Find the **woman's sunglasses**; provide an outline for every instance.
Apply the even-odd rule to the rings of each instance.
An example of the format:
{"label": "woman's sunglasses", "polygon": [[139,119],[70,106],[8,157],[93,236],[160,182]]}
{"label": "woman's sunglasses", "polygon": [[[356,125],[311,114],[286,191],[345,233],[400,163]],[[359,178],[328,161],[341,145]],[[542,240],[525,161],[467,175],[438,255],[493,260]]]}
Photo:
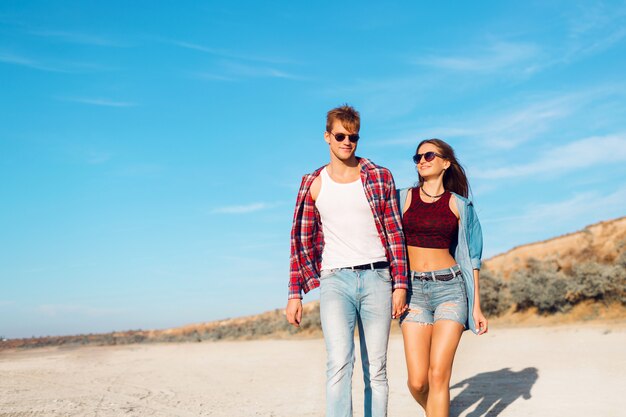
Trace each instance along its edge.
{"label": "woman's sunglasses", "polygon": [[331,132],[327,132],[334,136],[337,141],[342,143],[345,139],[347,137],[351,143],[356,143],[359,139],[360,138],[359,134],[353,134],[347,135],[343,133],[339,133],[335,134]]}
{"label": "woman's sunglasses", "polygon": [[420,161],[422,157],[423,156],[426,161],[430,162],[436,158],[434,157],[439,157],[443,159],[445,159],[443,155],[437,153],[432,151],[427,152],[422,154],[419,154],[419,153],[413,156],[413,160],[415,164],[419,164]]}

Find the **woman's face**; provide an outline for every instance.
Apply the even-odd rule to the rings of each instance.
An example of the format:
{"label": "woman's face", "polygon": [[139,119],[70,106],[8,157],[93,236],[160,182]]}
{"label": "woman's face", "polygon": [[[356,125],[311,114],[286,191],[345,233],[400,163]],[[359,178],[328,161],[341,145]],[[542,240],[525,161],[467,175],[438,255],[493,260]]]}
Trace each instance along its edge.
{"label": "woman's face", "polygon": [[[430,161],[427,161],[425,156],[422,156],[417,165],[418,172],[421,177],[425,179],[431,178],[435,178],[443,174],[444,170],[450,166],[450,162],[438,156]],[[429,152],[433,152],[441,156],[441,152],[436,145],[429,143],[424,143],[419,148],[417,153],[423,155]]]}

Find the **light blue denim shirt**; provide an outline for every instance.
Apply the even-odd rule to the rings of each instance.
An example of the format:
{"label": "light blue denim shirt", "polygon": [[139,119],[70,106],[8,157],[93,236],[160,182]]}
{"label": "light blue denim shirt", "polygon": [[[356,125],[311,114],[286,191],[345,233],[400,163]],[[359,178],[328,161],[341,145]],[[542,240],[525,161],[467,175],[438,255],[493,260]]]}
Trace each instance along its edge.
{"label": "light blue denim shirt", "polygon": [[[456,204],[459,212],[460,222],[456,247],[451,248],[451,253],[454,253],[454,258],[461,268],[464,278],[468,300],[468,321],[465,327],[475,333],[478,333],[473,317],[473,311],[475,299],[474,294],[474,278],[473,269],[481,269],[481,261],[483,245],[483,241],[482,230],[476,213],[473,204],[469,199],[452,192],[452,194],[456,199]],[[401,212],[404,212],[408,192],[410,188],[398,189],[398,200],[401,207]]]}

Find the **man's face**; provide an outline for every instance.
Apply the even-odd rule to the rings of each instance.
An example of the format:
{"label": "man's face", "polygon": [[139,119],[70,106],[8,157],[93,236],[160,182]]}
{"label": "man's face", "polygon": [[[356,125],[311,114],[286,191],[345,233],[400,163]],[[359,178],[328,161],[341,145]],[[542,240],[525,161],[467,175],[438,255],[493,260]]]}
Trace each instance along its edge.
{"label": "man's face", "polygon": [[[331,153],[340,160],[345,161],[349,160],[354,156],[357,146],[357,142],[351,142],[347,136],[357,134],[359,133],[346,130],[340,121],[336,120],[332,126],[331,132],[325,132],[324,136],[326,141],[330,146]],[[337,137],[337,135],[344,136],[343,140],[340,142]]]}

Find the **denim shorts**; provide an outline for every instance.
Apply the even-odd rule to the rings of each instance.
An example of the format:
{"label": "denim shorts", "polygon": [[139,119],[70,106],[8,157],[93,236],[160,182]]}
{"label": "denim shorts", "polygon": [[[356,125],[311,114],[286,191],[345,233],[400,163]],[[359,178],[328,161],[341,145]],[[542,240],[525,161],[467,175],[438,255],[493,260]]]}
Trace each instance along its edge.
{"label": "denim shorts", "polygon": [[[431,279],[421,280],[417,276],[420,272],[410,274],[414,276],[410,281],[407,293],[407,301],[409,308],[400,318],[400,325],[404,322],[414,322],[431,325],[438,320],[454,320],[465,327],[468,316],[467,298],[465,285],[462,274],[447,281],[440,281]],[[451,271],[460,271],[459,265],[455,265],[451,268],[425,272],[426,276],[451,274]]]}

